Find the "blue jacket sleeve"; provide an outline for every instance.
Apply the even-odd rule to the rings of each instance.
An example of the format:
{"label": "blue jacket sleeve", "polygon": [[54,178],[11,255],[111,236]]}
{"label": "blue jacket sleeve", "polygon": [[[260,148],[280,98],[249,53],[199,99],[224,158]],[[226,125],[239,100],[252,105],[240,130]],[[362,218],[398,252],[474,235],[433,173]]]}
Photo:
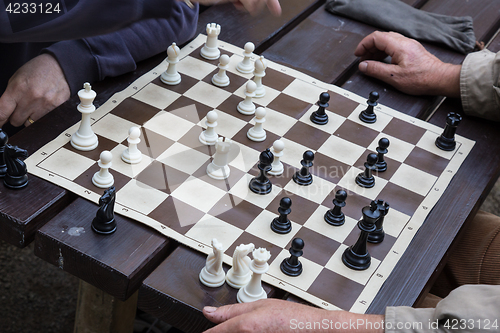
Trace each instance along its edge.
{"label": "blue jacket sleeve", "polygon": [[168,18],[175,15],[174,11],[178,4],[178,0],[33,0],[28,2],[26,8],[14,6],[17,1],[4,0],[0,2],[0,43],[29,42],[51,42],[76,39],[109,33],[123,28],[143,19],[156,18]]}
{"label": "blue jacket sleeve", "polygon": [[174,42],[180,45],[190,39],[195,34],[198,15],[198,8],[191,9],[184,2],[175,2],[171,8],[172,12],[169,19],[148,19],[133,24],[119,31],[99,36],[75,40],[57,42],[42,51],[52,54],[58,61],[62,68],[73,95],[80,90],[84,82],[94,82],[108,77],[117,76],[135,70],[137,61],[138,62],[165,51]]}

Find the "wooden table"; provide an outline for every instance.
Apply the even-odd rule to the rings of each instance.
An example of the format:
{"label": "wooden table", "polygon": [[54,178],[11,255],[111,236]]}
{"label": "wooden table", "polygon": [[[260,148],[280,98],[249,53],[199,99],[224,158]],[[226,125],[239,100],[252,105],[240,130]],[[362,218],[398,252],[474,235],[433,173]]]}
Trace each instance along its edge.
{"label": "wooden table", "polygon": [[[35,254],[117,299],[126,301],[139,290],[138,307],[187,332],[199,332],[211,325],[201,314],[202,306],[234,303],[236,291],[226,286],[212,291],[200,285],[197,275],[205,260],[204,256],[124,217],[117,216],[119,224],[117,242],[91,232],[89,227],[97,206],[39,178],[31,176],[29,187],[15,192],[2,187],[0,199],[0,238],[21,248],[35,240]],[[383,97],[383,104],[442,127],[449,111],[463,112],[459,101],[434,97],[416,97],[403,94],[389,86],[361,74],[357,69],[357,60],[353,54],[354,48],[363,37],[376,29],[362,23],[329,14],[324,9],[324,0],[289,0],[283,3],[283,15],[279,18],[271,17],[268,13],[255,17],[238,12],[229,4],[205,9],[200,16],[198,31],[203,32],[207,23],[216,22],[223,26],[223,40],[241,47],[249,40],[256,44],[256,53],[299,70],[323,81],[333,83],[365,97],[372,90],[379,91]],[[460,236],[460,230],[472,219],[500,173],[500,132],[497,124],[466,116],[457,133],[476,141],[476,145],[435,208],[431,213],[369,309],[369,313],[382,313],[387,305],[413,305],[425,294],[445,263],[448,251]],[[485,1],[479,0],[404,0],[410,5],[435,13],[458,16],[469,15],[473,17],[476,38],[490,44],[489,50],[500,51],[500,38],[496,34],[500,26],[500,0]],[[32,153],[70,126],[80,120],[80,114],[75,110],[78,100],[74,97],[57,109],[11,138],[10,142],[26,149]],[[113,93],[126,87],[138,77],[159,63],[166,55],[162,54],[141,63],[135,72],[100,82],[93,87],[97,92],[96,106],[103,104]],[[444,61],[460,64],[464,56],[436,45],[425,45],[427,49]],[[275,287],[266,286],[269,297],[298,300]],[[87,231],[76,237],[67,232],[70,228],[85,226]]]}

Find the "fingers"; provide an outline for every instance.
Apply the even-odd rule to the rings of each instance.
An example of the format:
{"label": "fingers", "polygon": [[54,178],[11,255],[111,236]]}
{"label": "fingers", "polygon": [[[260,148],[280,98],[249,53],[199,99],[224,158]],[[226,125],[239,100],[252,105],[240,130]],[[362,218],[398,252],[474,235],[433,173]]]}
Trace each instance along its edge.
{"label": "fingers", "polygon": [[395,79],[399,77],[400,68],[396,65],[383,63],[376,61],[372,61],[366,60],[368,61],[363,61],[358,65],[359,70],[365,74],[373,77],[383,81],[392,85],[396,84],[395,83]]}
{"label": "fingers", "polygon": [[275,16],[280,16],[282,11],[280,4],[278,0],[268,0],[267,2],[267,6],[270,12]]}
{"label": "fingers", "polygon": [[[366,59],[380,60],[388,56],[392,57],[394,53],[398,51],[400,47],[400,43],[402,39],[407,39],[403,35],[393,32],[384,32],[376,31],[365,37],[358,45],[355,50],[354,54],[359,57]],[[370,55],[375,55],[375,58],[369,58]]]}
{"label": "fingers", "polygon": [[234,304],[223,306],[218,308],[210,307],[206,307],[203,309],[203,313],[207,319],[216,324],[224,322],[239,315],[250,312],[256,307],[259,302],[253,302],[247,303]]}

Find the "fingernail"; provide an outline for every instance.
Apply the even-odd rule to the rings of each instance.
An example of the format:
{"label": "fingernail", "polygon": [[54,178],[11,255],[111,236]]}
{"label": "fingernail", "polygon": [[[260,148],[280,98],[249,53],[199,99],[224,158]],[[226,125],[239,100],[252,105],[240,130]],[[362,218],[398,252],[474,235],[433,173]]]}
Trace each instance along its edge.
{"label": "fingernail", "polygon": [[365,72],[366,72],[368,64],[368,63],[364,61],[360,63],[359,66],[359,70],[364,73]]}
{"label": "fingernail", "polygon": [[205,305],[204,309],[206,313],[212,313],[216,311],[217,309],[216,307],[206,306]]}

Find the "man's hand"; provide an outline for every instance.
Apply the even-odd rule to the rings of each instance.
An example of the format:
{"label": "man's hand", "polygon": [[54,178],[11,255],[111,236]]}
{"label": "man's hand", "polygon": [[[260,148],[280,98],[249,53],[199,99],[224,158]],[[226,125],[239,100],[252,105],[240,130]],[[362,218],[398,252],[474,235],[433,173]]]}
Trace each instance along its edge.
{"label": "man's hand", "polygon": [[276,16],[281,16],[281,8],[279,0],[192,0],[204,5],[212,5],[229,2],[233,2],[236,8],[248,11],[252,15],[257,15],[267,4],[267,7],[272,14]]}
{"label": "man's hand", "polygon": [[10,79],[7,87],[4,93],[0,98],[0,127],[8,121],[14,126],[30,125],[29,118],[34,121],[38,120],[44,115],[63,103],[70,97],[70,89],[60,66],[55,58],[48,54],[41,54],[28,62],[16,71],[16,72]]}
{"label": "man's hand", "polygon": [[[273,299],[267,299],[254,302],[229,305],[218,308],[206,307],[202,310],[205,317],[218,325],[215,327],[206,331],[205,333],[230,333],[245,332],[276,333],[291,332],[291,320],[295,319],[302,322],[309,321],[309,322],[320,321],[327,316],[326,310],[311,307],[295,303]],[[293,332],[300,332],[298,329]]]}
{"label": "man's hand", "polygon": [[[407,38],[400,34],[392,32],[381,32],[377,31],[364,38],[358,45],[354,54],[363,60],[359,65],[359,70],[367,75],[377,78],[393,86],[400,91],[413,95],[441,95],[451,97],[460,97],[460,72],[461,66],[444,63],[425,49],[420,43],[415,40]],[[379,62],[388,56],[391,56],[391,64]]]}
{"label": "man's hand", "polygon": [[[204,307],[203,313],[207,319],[218,325],[204,333],[244,333],[248,332],[271,333],[281,333],[288,332],[292,333],[309,332],[348,332],[355,331],[359,333],[383,333],[382,324],[384,315],[372,315],[356,314],[343,311],[330,311],[287,301],[272,299],[266,299],[254,302],[229,305],[218,308],[210,307]],[[372,323],[351,331],[351,322]],[[316,323],[315,331],[310,328]],[[371,329],[376,326],[379,329]],[[321,327],[317,328],[318,322]]]}

